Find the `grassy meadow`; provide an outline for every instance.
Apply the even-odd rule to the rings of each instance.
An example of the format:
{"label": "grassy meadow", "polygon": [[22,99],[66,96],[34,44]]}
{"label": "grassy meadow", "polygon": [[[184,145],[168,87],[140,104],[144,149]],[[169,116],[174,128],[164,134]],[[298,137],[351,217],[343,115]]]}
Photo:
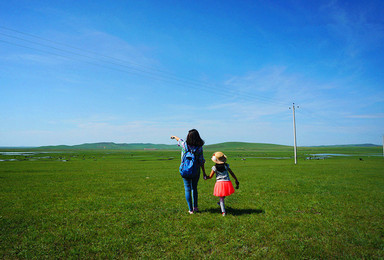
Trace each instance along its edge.
{"label": "grassy meadow", "polygon": [[[200,213],[189,215],[185,200],[183,182],[178,172],[180,151],[138,151],[74,150],[27,155],[0,155],[0,159],[12,158],[18,161],[0,161],[0,259],[29,258],[221,258],[317,259],[342,258],[346,259],[365,258],[384,258],[384,158],[372,155],[381,153],[381,148],[300,148],[298,165],[293,165],[293,159],[269,159],[264,157],[290,157],[292,151],[280,146],[255,149],[224,146],[220,147],[209,147],[205,152],[207,172],[213,164],[209,159],[215,149],[223,150],[228,156],[228,162],[240,181],[240,189],[226,199],[227,216],[221,216],[217,198],[212,195],[215,180],[199,181],[199,203]],[[323,160],[305,160],[308,153],[347,153],[352,156],[338,156]]]}

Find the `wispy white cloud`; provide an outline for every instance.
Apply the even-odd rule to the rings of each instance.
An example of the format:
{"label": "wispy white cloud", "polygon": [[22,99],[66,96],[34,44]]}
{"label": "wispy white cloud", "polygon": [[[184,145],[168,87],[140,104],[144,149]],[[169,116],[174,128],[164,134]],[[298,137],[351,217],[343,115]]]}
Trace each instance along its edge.
{"label": "wispy white cloud", "polygon": [[323,83],[317,82],[301,71],[291,72],[287,66],[266,66],[257,71],[253,71],[241,76],[234,76],[228,79],[225,83],[226,86],[231,87],[235,87],[240,94],[245,93],[250,93],[257,101],[257,96],[264,103],[284,105],[301,102],[310,102],[324,95],[329,91],[341,87],[332,82]]}
{"label": "wispy white cloud", "polygon": [[288,106],[279,106],[267,104],[262,105],[257,102],[253,103],[247,102],[248,103],[240,102],[233,102],[229,103],[224,103],[207,106],[206,110],[210,112],[212,116],[213,120],[218,119],[222,120],[226,118],[230,120],[241,120],[247,122],[254,120],[262,121],[263,120],[274,118],[277,116],[280,120],[284,120],[289,113]]}
{"label": "wispy white cloud", "polygon": [[[256,96],[260,94],[269,97],[268,101],[261,104],[249,102],[234,102],[215,104],[208,108],[214,110],[230,111],[232,120],[240,120],[235,124],[258,122],[251,126],[257,129],[257,123],[265,126],[261,129],[262,135],[268,132],[278,134],[275,129],[266,127],[270,124],[279,127],[281,131],[291,128],[292,113],[287,108],[294,101],[300,108],[296,110],[296,118],[299,129],[306,129],[302,145],[314,142],[313,136],[323,136],[322,140],[329,139],[329,143],[337,142],[337,138],[333,140],[322,133],[332,133],[333,135],[339,131],[346,133],[354,133],[355,129],[351,125],[357,122],[349,122],[353,119],[370,118],[382,118],[382,114],[359,115],[359,110],[377,104],[383,97],[377,97],[377,92],[361,91],[358,83],[354,83],[348,76],[346,78],[340,77],[335,80],[328,79],[328,81],[320,82],[310,78],[304,73],[297,72],[293,73],[289,72],[289,68],[283,66],[267,67],[249,73],[243,76],[233,76],[225,83],[240,90],[245,90],[252,93]],[[280,136],[284,136],[285,140],[289,140],[289,135],[280,132]],[[365,125],[365,129],[373,127]],[[285,106],[280,103],[287,102]],[[361,128],[358,132],[364,132]],[[230,128],[235,128],[232,124]],[[347,143],[347,139],[342,142]]]}
{"label": "wispy white cloud", "polygon": [[336,37],[334,40],[333,45],[338,46],[339,52],[339,56],[334,59],[335,65],[338,70],[352,69],[356,74],[364,70],[365,62],[363,54],[365,52],[381,48],[384,37],[384,31],[382,25],[374,20],[371,19],[373,13],[378,12],[374,4],[368,2],[354,3],[350,5],[348,2],[336,1],[331,1],[322,8],[323,13],[328,20],[327,28],[331,34],[331,38]]}
{"label": "wispy white cloud", "polygon": [[91,53],[86,53],[97,59],[113,65],[122,65],[127,67],[131,67],[145,71],[154,71],[160,63],[154,59],[152,53],[153,49],[150,46],[136,45],[129,43],[121,38],[102,31],[89,29],[85,29],[82,33],[76,37],[78,42],[82,43],[84,49],[91,51]]}
{"label": "wispy white cloud", "polygon": [[[98,66],[102,66],[134,73],[149,73],[154,71],[158,68],[160,63],[153,57],[153,48],[145,45],[135,45],[128,42],[120,37],[95,29],[87,23],[74,23],[68,23],[69,28],[74,29],[65,32],[58,30],[47,30],[43,33],[26,33],[4,27],[0,30],[10,36],[9,37],[10,44],[20,47],[19,54],[2,55],[2,59],[15,62],[25,62],[27,61],[35,63],[34,65],[55,65],[69,63],[73,66],[74,62],[93,64]],[[49,8],[42,13],[57,13],[57,18],[64,21],[73,19],[71,14],[64,13],[60,11]],[[74,27],[74,24],[81,26]]]}
{"label": "wispy white cloud", "polygon": [[281,106],[285,108],[293,103],[293,102],[301,104],[311,104],[315,99],[318,103],[322,96],[325,96],[329,90],[337,87],[329,81],[327,84],[315,82],[311,79],[306,78],[303,74],[289,72],[287,67],[281,66],[268,66],[256,71],[250,72],[242,76],[233,76],[225,82],[225,85],[229,87],[235,87],[239,94],[250,93],[250,97],[255,97],[255,103],[260,101],[256,98],[260,97],[262,107],[268,106],[268,109],[274,111],[276,106]]}
{"label": "wispy white cloud", "polygon": [[361,119],[377,119],[384,118],[384,114],[366,114],[362,115],[349,115],[345,116],[346,118]]}
{"label": "wispy white cloud", "polygon": [[63,63],[63,59],[58,59],[51,56],[49,56],[42,54],[21,53],[19,54],[12,54],[5,57],[3,58],[6,60],[10,62],[20,62],[24,63],[28,62],[35,65],[37,64],[48,65],[57,65]]}

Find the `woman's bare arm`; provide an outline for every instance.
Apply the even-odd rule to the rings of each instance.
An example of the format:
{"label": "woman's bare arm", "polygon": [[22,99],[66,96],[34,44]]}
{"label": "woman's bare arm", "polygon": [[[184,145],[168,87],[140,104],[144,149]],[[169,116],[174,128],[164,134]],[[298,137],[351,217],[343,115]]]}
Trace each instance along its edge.
{"label": "woman's bare arm", "polygon": [[176,141],[179,141],[180,138],[176,136],[171,136],[171,139],[176,139]]}
{"label": "woman's bare arm", "polygon": [[203,172],[203,175],[204,179],[207,179],[207,177],[205,169],[205,164],[203,164],[202,163],[201,168]]}

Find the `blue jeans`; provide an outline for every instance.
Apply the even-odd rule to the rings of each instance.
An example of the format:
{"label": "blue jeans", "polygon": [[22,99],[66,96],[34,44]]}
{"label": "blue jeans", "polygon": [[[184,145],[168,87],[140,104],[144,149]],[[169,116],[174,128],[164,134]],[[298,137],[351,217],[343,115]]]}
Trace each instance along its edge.
{"label": "blue jeans", "polygon": [[[195,178],[183,178],[185,191],[185,195],[187,203],[188,203],[189,211],[193,211],[193,208],[196,208],[198,207],[198,194],[197,187],[200,176],[200,171]],[[193,198],[193,205],[192,203],[192,197]]]}

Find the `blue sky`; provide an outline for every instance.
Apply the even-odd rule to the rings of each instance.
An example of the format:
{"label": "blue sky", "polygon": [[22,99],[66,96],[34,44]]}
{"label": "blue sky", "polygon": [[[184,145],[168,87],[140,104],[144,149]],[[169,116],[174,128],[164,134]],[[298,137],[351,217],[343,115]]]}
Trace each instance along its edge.
{"label": "blue sky", "polygon": [[189,129],[197,128],[207,144],[231,141],[257,142],[293,145],[292,103],[296,103],[297,142],[299,146],[368,143],[381,144],[384,129],[384,1],[141,1],[21,1],[0,1],[0,146],[36,146],[109,141],[119,143],[145,142],[171,144],[170,135],[185,137]]}

